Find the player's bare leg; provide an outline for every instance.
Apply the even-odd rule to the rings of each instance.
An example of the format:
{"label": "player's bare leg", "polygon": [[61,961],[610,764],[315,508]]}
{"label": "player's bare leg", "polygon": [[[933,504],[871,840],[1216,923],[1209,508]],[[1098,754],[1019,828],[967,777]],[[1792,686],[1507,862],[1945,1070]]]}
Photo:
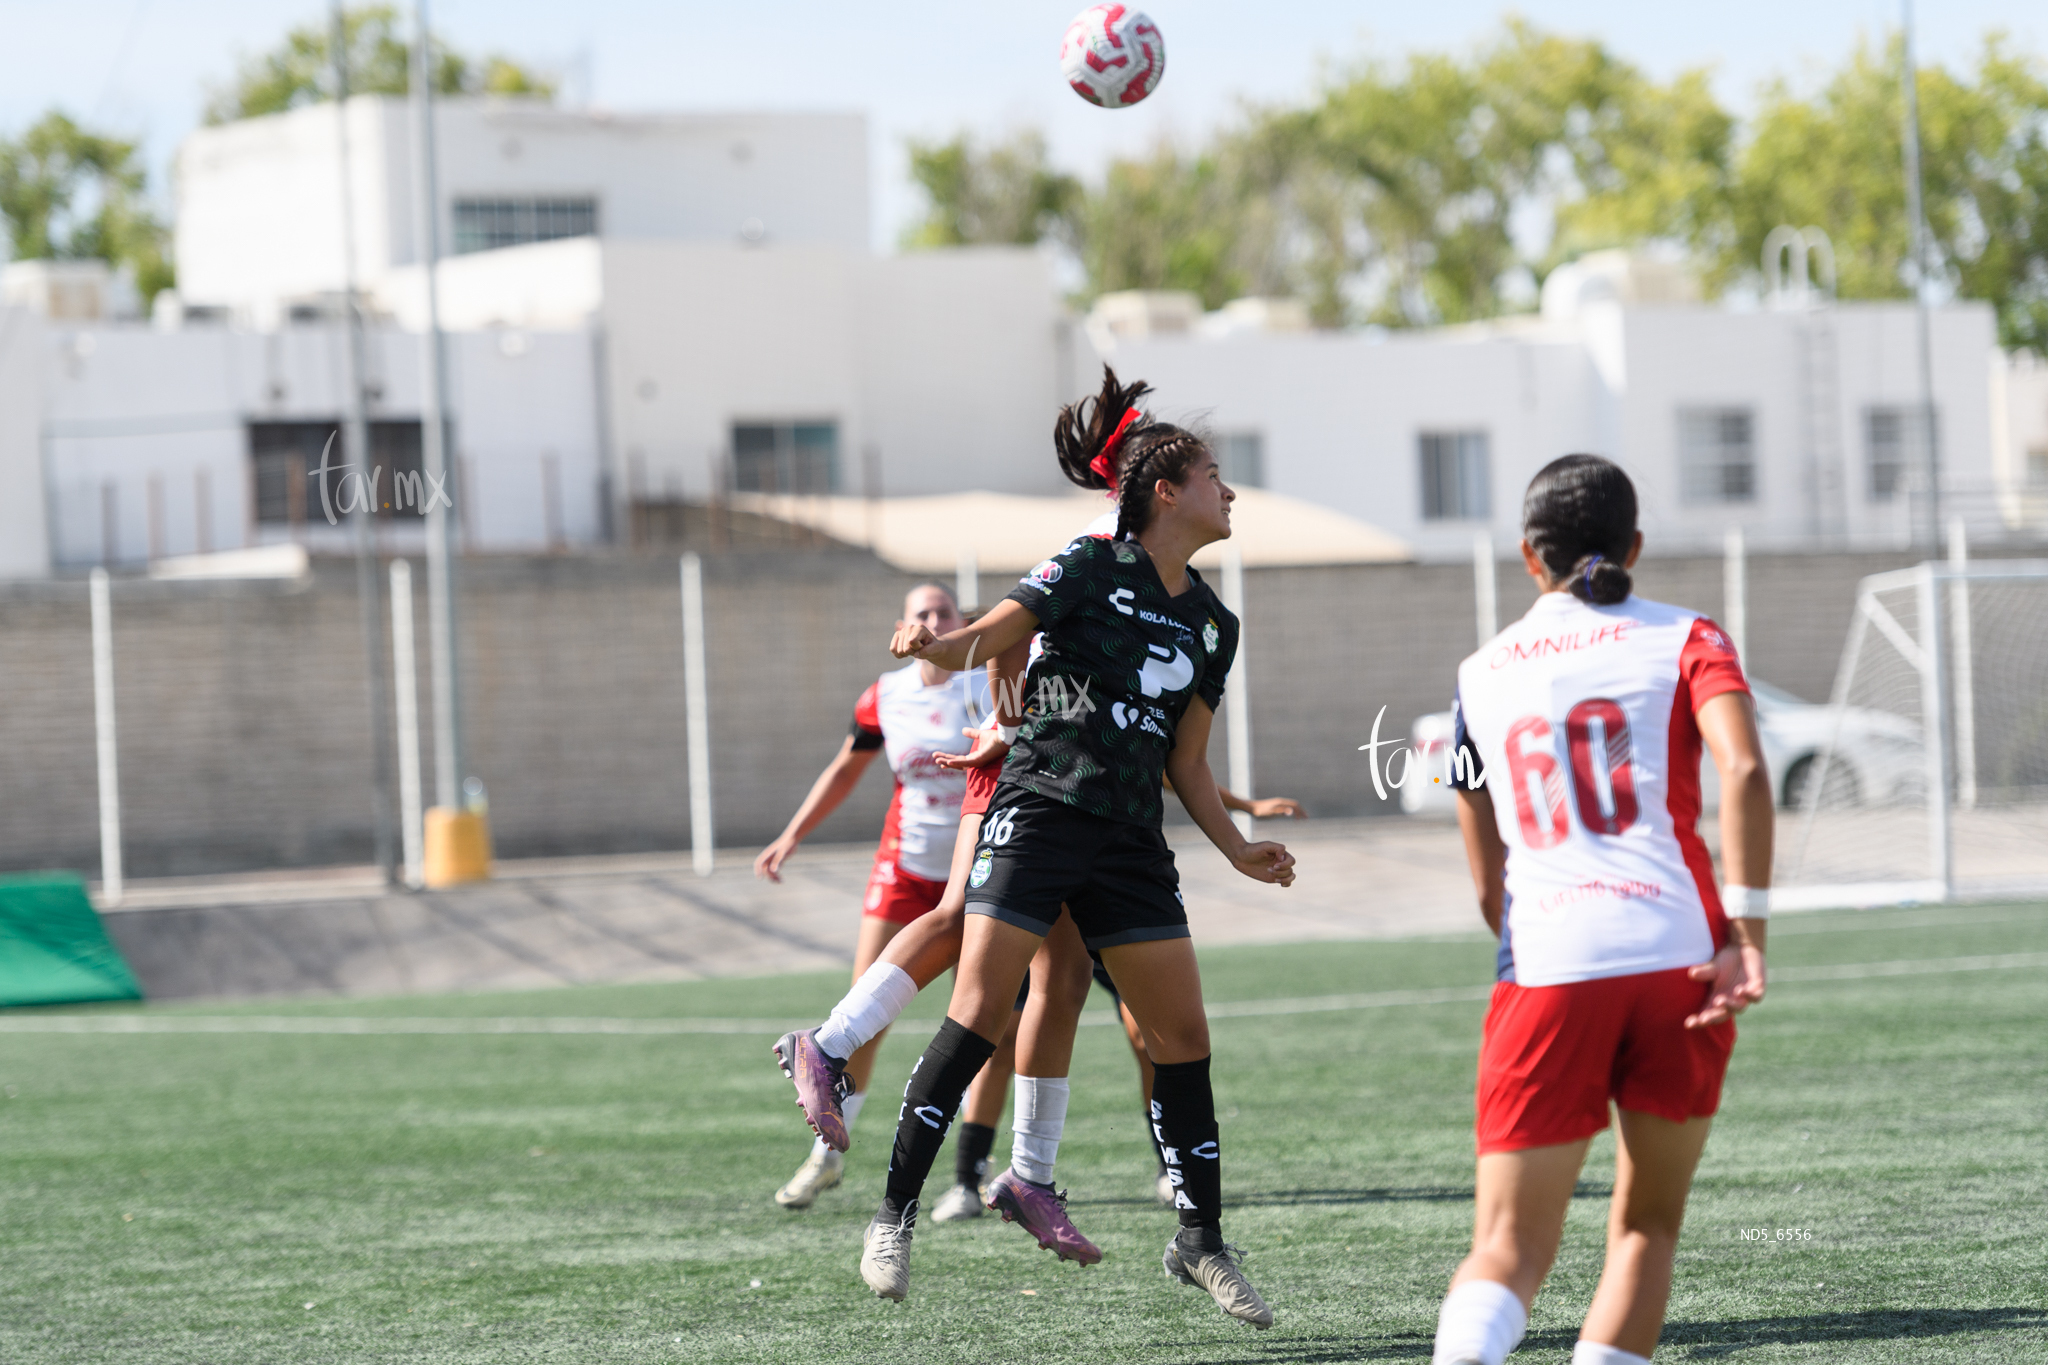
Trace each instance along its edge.
{"label": "player's bare leg", "polygon": [[1155,1066],[1151,1110],[1155,1133],[1173,1181],[1181,1227],[1161,1258],[1169,1276],[1205,1289],[1226,1313],[1261,1329],[1271,1326],[1274,1315],[1241,1272],[1241,1254],[1223,1242],[1220,1226],[1220,1146],[1209,1074],[1210,1042],[1192,939],[1182,937],[1125,944],[1103,949],[1102,961],[1139,1026],[1146,1052]]}
{"label": "player's bare leg", "polygon": [[1479,1156],[1477,1167],[1473,1249],[1455,1274],[1440,1313],[1434,1361],[1439,1365],[1498,1365],[1520,1340],[1526,1328],[1527,1312],[1556,1255],[1569,1205],[1591,1140]]}
{"label": "player's bare leg", "polygon": [[1644,1113],[1624,1110],[1618,1112],[1615,1185],[1611,1204],[1605,1263],[1580,1339],[1648,1358],[1661,1334],[1672,1278],[1674,1259],[1692,1178],[1711,1126],[1711,1118],[1696,1118],[1681,1124]]}

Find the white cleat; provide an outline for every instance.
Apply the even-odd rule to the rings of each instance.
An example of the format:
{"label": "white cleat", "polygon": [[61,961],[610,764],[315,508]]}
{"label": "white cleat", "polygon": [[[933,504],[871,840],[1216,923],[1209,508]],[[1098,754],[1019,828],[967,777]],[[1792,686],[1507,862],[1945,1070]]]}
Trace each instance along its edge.
{"label": "white cleat", "polygon": [[985,1211],[982,1192],[971,1186],[963,1184],[957,1184],[942,1196],[932,1212],[932,1221],[939,1223],[961,1221],[982,1217]]}
{"label": "white cleat", "polygon": [[1184,1246],[1178,1235],[1167,1244],[1162,1263],[1169,1277],[1205,1289],[1226,1313],[1261,1330],[1273,1326],[1274,1316],[1270,1308],[1248,1282],[1240,1267],[1242,1254],[1237,1248],[1226,1245],[1216,1252],[1205,1252]]}
{"label": "white cleat", "polygon": [[861,1272],[865,1283],[880,1297],[900,1302],[906,1298],[909,1284],[910,1251],[918,1203],[913,1200],[897,1219],[888,1218],[886,1206],[878,1212],[864,1233]]}
{"label": "white cleat", "polygon": [[775,1192],[774,1201],[783,1208],[798,1209],[810,1207],[821,1192],[841,1184],[844,1158],[841,1152],[828,1149],[821,1150],[814,1146],[811,1154],[785,1185]]}

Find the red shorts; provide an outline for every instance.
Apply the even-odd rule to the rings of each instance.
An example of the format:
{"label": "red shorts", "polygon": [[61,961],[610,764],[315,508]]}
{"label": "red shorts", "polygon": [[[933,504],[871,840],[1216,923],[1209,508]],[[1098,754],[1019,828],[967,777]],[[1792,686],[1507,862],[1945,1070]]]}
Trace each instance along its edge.
{"label": "red shorts", "polygon": [[966,792],[961,809],[962,817],[986,814],[1002,770],[1002,763],[992,763],[981,767],[966,770]]}
{"label": "red shorts", "polygon": [[1711,985],[1690,980],[1685,968],[1540,987],[1497,983],[1486,1020],[1479,1064],[1476,1128],[1480,1155],[1577,1142],[1609,1126],[1609,1104],[1679,1122],[1715,1114],[1736,1032],[1732,1020],[1705,1029],[1687,1030],[1682,1021],[1705,1004]]}
{"label": "red shorts", "polygon": [[946,882],[926,879],[906,872],[891,859],[881,858],[875,863],[866,892],[863,914],[893,923],[909,924],[935,908],[944,894]]}

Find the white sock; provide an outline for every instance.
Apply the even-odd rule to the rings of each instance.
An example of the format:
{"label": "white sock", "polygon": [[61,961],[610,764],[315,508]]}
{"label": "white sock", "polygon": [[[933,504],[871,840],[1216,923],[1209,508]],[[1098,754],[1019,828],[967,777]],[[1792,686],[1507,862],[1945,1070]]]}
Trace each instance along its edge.
{"label": "white sock", "polygon": [[[849,1133],[867,1097],[867,1091],[858,1091],[842,1100],[841,1107],[842,1116]],[[813,1153],[828,1151],[821,1137],[814,1139]]]}
{"label": "white sock", "polygon": [[1020,1177],[1041,1184],[1050,1184],[1069,1101],[1069,1083],[1067,1078],[1036,1078],[1015,1075],[1012,1168]]}
{"label": "white sock", "polygon": [[1431,1365],[1451,1365],[1455,1362],[1476,1361],[1483,1365],[1502,1365],[1506,1357],[1520,1342],[1527,1326],[1527,1312],[1516,1295],[1504,1285],[1489,1281],[1468,1281],[1451,1290],[1441,1308]]}
{"label": "white sock", "polygon": [[1614,1346],[1581,1340],[1576,1343],[1571,1365],[1649,1365],[1649,1358],[1626,1351]]}
{"label": "white sock", "polygon": [[817,1031],[817,1043],[831,1056],[844,1061],[890,1026],[919,992],[915,981],[893,963],[875,962],[833,1008],[826,1022]]}

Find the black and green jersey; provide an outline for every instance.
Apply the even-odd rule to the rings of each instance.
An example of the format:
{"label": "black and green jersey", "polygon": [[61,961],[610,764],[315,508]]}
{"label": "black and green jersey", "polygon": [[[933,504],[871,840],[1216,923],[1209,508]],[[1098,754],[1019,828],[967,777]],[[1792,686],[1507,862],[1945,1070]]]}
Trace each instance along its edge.
{"label": "black and green jersey", "polygon": [[1021,732],[1004,765],[1001,779],[1102,817],[1156,828],[1161,824],[1164,763],[1190,699],[1197,696],[1217,710],[1238,644],[1239,623],[1191,567],[1189,590],[1170,598],[1148,553],[1136,542],[1089,535],[1039,566],[1007,596],[1032,612],[1042,624],[1041,654],[1028,671]]}

